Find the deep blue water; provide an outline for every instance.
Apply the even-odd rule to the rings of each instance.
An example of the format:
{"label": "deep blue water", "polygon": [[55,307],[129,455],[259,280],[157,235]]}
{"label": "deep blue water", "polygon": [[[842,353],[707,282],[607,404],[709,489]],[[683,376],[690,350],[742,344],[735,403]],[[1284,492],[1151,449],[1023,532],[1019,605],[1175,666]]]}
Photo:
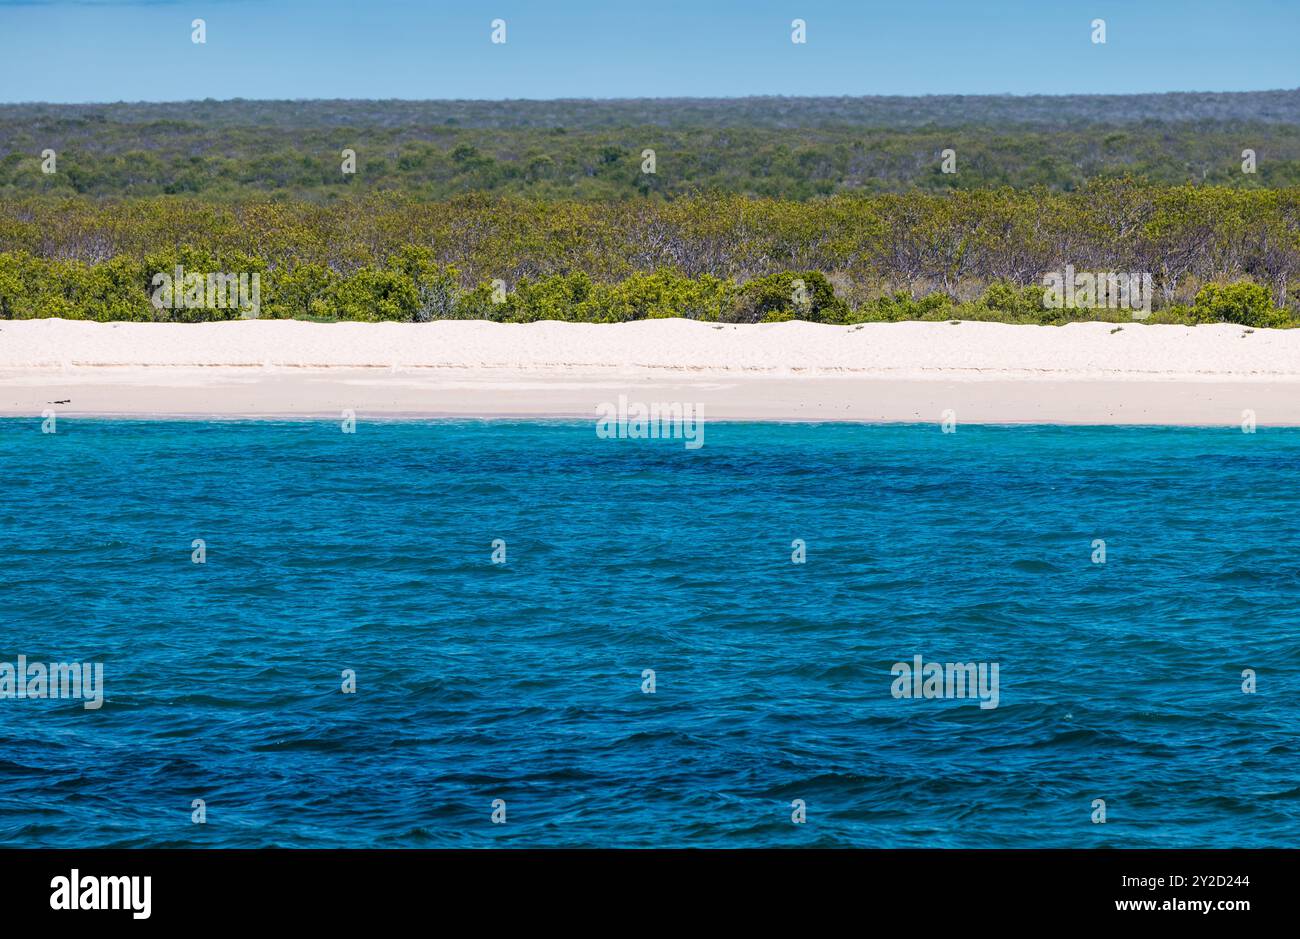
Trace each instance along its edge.
{"label": "deep blue water", "polygon": [[[39,420],[0,420],[0,660],[102,661],[107,701],[95,712],[69,700],[0,700],[0,844],[11,846],[1293,846],[1300,842],[1300,432],[1154,428],[978,427],[710,424],[699,451],[675,441],[598,440],[590,423],[362,422],[353,436],[326,422],[149,422],[60,419],[57,435],[42,435]],[[982,710],[974,700],[895,700],[890,666],[920,653],[927,661],[999,663],[1000,706]],[[206,799],[207,824],[191,823],[192,799]],[[790,823],[793,799],[806,800],[807,824]],[[807,564],[790,562],[794,538],[807,541]],[[341,693],[342,670],[356,670],[357,694]],[[206,540],[206,564],[191,563],[192,539]],[[1258,692],[1242,693],[1244,668],[1258,671]],[[490,562],[495,538],[506,540],[507,564]],[[642,670],[656,670],[656,694],[642,694]],[[1095,538],[1106,539],[1106,564],[1091,563]],[[505,825],[489,820],[496,798],[507,802]],[[1096,798],[1106,800],[1107,823],[1091,823]]]}

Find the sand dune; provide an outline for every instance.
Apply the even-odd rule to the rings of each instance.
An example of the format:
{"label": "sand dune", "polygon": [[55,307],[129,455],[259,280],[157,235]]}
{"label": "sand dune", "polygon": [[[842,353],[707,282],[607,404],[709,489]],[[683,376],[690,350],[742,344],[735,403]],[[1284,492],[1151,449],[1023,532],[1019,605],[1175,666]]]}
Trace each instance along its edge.
{"label": "sand dune", "polygon": [[599,404],[626,393],[632,400],[698,402],[712,419],[936,420],[948,408],[962,421],[1237,424],[1249,408],[1261,424],[1300,424],[1300,330],[1252,330],[1230,325],[1192,327],[1089,323],[1050,328],[974,322],[871,324],[847,328],[795,322],[735,327],[673,319],[620,324],[442,322],[426,324],[316,324],[287,321],[241,321],[205,324],[92,323],[58,320],[0,321],[0,414],[29,415],[57,406],[63,413],[257,416],[328,415],[350,408],[362,415],[524,415],[591,416]]}

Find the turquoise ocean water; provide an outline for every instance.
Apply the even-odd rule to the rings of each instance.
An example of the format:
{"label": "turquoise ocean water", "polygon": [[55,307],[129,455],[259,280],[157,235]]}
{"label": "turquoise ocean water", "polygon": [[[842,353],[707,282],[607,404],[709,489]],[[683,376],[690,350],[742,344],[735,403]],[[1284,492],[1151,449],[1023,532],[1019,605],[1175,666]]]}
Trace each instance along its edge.
{"label": "turquoise ocean water", "polygon": [[[0,698],[0,844],[7,846],[867,846],[886,847],[1295,846],[1300,831],[1300,430],[963,426],[950,435],[933,425],[710,424],[698,451],[677,440],[599,440],[589,422],[362,422],[348,435],[334,422],[61,421],[51,435],[35,420],[0,420],[0,662],[102,662],[105,703],[93,711],[72,700]],[[998,700],[895,698],[892,665],[923,661],[998,664]],[[205,800],[206,824],[192,822],[194,799]],[[205,541],[205,564],[192,563],[194,539]],[[806,563],[792,563],[795,539],[805,542]],[[796,799],[805,805],[806,824],[791,824]],[[496,799],[505,801],[506,822],[491,822]]]}

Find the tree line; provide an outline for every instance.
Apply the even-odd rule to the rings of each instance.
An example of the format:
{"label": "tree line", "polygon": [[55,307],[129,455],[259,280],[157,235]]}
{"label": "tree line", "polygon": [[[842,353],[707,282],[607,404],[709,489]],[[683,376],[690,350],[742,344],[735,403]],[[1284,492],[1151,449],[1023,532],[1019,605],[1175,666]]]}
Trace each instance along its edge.
{"label": "tree line", "polygon": [[269,126],[299,129],[314,127],[421,127],[440,126],[590,130],[632,126],[783,129],[846,126],[886,128],[979,126],[1009,128],[1072,129],[1086,124],[1257,123],[1295,124],[1300,118],[1300,89],[1239,92],[1178,92],[1147,94],[1049,95],[793,96],[524,100],[370,100],[364,99],[179,101],[66,104],[37,103],[0,104],[0,122],[28,126],[53,121],[105,124],[193,123],[212,127]]}
{"label": "tree line", "polygon": [[[1037,187],[1070,192],[1094,178],[1131,177],[1166,185],[1189,183],[1248,189],[1300,187],[1300,116],[1295,122],[1178,122],[1166,124],[1089,123],[1063,127],[962,125],[882,128],[862,125],[666,127],[648,124],[588,128],[462,127],[440,124],[387,125],[214,124],[185,119],[136,123],[78,117],[23,119],[0,110],[0,196],[34,194],[114,196],[184,195],[232,201],[263,196],[328,201],[371,191],[402,191],[435,201],[474,191],[552,199],[620,200],[675,199],[703,190],[794,200],[863,193]],[[343,151],[355,153],[351,166]]]}
{"label": "tree line", "polygon": [[[842,195],[807,201],[747,197],[721,192],[650,201],[544,200],[479,193],[438,201],[398,192],[367,193],[325,203],[252,199],[228,202],[168,197],[123,200],[44,196],[0,199],[0,317],[57,315],[101,319],[161,318],[149,301],[151,277],[180,265],[190,272],[254,272],[264,276],[265,316],[418,320],[459,316],[494,319],[629,319],[673,314],[738,323],[795,317],[832,322],[919,318],[987,318],[1018,322],[1059,322],[1082,318],[1128,319],[1123,311],[1044,308],[1043,278],[1068,266],[1080,271],[1150,273],[1155,289],[1155,322],[1233,321],[1256,325],[1289,325],[1300,313],[1300,188],[1250,189],[1106,179],[1090,181],[1075,191],[1001,189]],[[184,316],[226,315],[225,311],[185,310]]]}

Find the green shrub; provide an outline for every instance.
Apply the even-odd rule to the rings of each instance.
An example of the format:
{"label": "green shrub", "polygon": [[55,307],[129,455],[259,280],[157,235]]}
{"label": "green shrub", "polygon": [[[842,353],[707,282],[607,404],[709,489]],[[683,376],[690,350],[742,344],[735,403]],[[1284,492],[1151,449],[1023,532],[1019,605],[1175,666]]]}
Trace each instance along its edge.
{"label": "green shrub", "polygon": [[645,319],[678,317],[710,321],[720,320],[728,308],[733,288],[730,283],[707,274],[691,279],[677,271],[669,269],[647,274],[638,272],[617,283],[601,289],[594,299],[597,310],[596,317],[601,322],[620,322]]}
{"label": "green shrub", "polygon": [[413,321],[419,305],[419,296],[414,282],[408,277],[396,271],[366,266],[357,270],[349,276],[339,279],[332,284],[325,301],[326,307],[340,319],[364,321],[394,320],[399,321]]}
{"label": "green shrub", "polygon": [[18,312],[25,298],[24,279],[33,259],[28,254],[0,254],[0,319],[13,319],[18,317]]}
{"label": "green shrub", "polygon": [[1151,325],[1195,325],[1202,321],[1191,307],[1179,304],[1175,304],[1153,312],[1144,322]]}
{"label": "green shrub", "polygon": [[262,317],[267,318],[289,319],[294,318],[330,318],[336,314],[329,302],[338,276],[331,268],[318,264],[309,263],[275,270],[264,286]]}
{"label": "green shrub", "polygon": [[763,321],[771,314],[784,315],[790,319],[800,319],[812,322],[844,323],[849,315],[849,308],[844,301],[835,296],[834,289],[823,273],[815,271],[777,273],[749,281],[735,291],[733,303],[722,318],[726,321],[740,323],[755,323]]}
{"label": "green shrub", "polygon": [[[197,274],[204,282],[204,299],[209,299],[206,285],[210,275],[259,275],[264,289],[268,284],[268,264],[264,259],[236,250],[217,252],[184,243],[175,248],[149,253],[142,262],[122,271],[119,287],[131,298],[142,295],[145,302],[136,318],[176,322],[199,322],[238,319],[244,315],[239,306],[188,306],[180,300],[187,290],[185,281]],[[86,318],[101,319],[133,318],[114,316],[106,307],[112,304],[107,302],[90,308],[84,314]],[[165,305],[167,281],[159,280],[161,274],[170,279],[172,292],[172,306]],[[160,289],[159,299],[165,304],[160,308],[154,305],[153,298]],[[265,303],[266,297],[264,290],[260,290],[259,302]],[[183,279],[179,282],[175,281],[178,269]]]}
{"label": "green shrub", "polygon": [[460,294],[453,305],[450,318],[469,320],[484,320],[496,322],[503,322],[509,319],[512,309],[507,297],[505,301],[497,302],[497,286],[491,283],[482,283],[471,290]]}
{"label": "green shrub", "polygon": [[144,264],[126,257],[115,257],[103,263],[88,267],[81,278],[81,292],[75,301],[81,316],[103,322],[114,321],[141,321],[150,319],[154,309],[149,299],[150,295],[140,288],[146,278]]}
{"label": "green shrub", "polygon": [[594,302],[596,288],[588,274],[580,271],[566,274],[557,274],[535,280],[523,279],[508,296],[505,305],[507,318],[513,322],[531,322],[541,320],[593,321],[598,315]]}
{"label": "green shrub", "polygon": [[1196,295],[1192,310],[1199,320],[1206,322],[1226,322],[1259,328],[1286,326],[1290,320],[1285,312],[1274,308],[1267,288],[1249,281],[1241,281],[1228,284],[1209,283],[1204,286]]}
{"label": "green shrub", "polygon": [[1011,320],[1048,322],[1060,319],[1071,312],[1047,307],[1044,302],[1044,288],[1039,285],[1020,286],[1004,281],[996,281],[987,287],[977,303],[978,306],[1007,315]]}
{"label": "green shrub", "polygon": [[406,245],[388,258],[388,268],[410,279],[415,289],[417,297],[414,319],[418,323],[449,318],[452,314],[459,291],[457,283],[460,273],[453,267],[444,267],[438,263],[432,250],[424,246]]}
{"label": "green shrub", "polygon": [[871,299],[849,313],[845,321],[850,323],[873,322],[895,322],[911,320],[954,318],[955,302],[950,296],[942,293],[933,293],[920,298],[915,298],[901,291]]}

